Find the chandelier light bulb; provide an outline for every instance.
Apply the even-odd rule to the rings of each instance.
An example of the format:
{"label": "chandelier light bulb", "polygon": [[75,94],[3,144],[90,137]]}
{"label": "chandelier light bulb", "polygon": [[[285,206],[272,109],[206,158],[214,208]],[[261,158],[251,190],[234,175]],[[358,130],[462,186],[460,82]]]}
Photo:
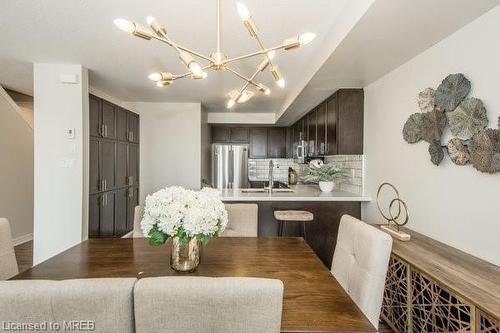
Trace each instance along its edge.
{"label": "chandelier light bulb", "polygon": [[266,95],[270,95],[271,91],[269,88],[265,87],[264,90],[264,94]]}
{"label": "chandelier light bulb", "polygon": [[232,99],[230,99],[227,103],[227,105],[226,105],[228,109],[230,109],[234,107],[235,105],[235,101]]}
{"label": "chandelier light bulb", "polygon": [[204,72],[201,67],[197,62],[192,61],[188,66],[189,70],[196,76],[202,77]]}
{"label": "chandelier light bulb", "polygon": [[162,80],[163,77],[161,73],[151,73],[148,77],[151,81],[155,81],[156,82]]}
{"label": "chandelier light bulb", "polygon": [[251,99],[254,95],[255,94],[251,91],[246,90],[241,93],[239,98],[237,100],[238,103],[244,103]]}
{"label": "chandelier light bulb", "polygon": [[156,19],[155,18],[151,16],[147,16],[146,21],[149,26],[151,26],[156,23]]}
{"label": "chandelier light bulb", "polygon": [[316,35],[316,34],[309,32],[308,32],[300,35],[298,39],[301,46],[307,45],[308,44],[315,39]]}
{"label": "chandelier light bulb", "polygon": [[245,5],[240,2],[238,2],[237,5],[237,10],[240,17],[243,21],[246,21],[250,19],[250,13],[248,9]]}
{"label": "chandelier light bulb", "polygon": [[284,88],[285,86],[285,82],[284,78],[282,78],[278,80],[277,79],[276,83],[280,88]]}
{"label": "chandelier light bulb", "polygon": [[135,30],[136,29],[136,25],[134,23],[127,20],[126,19],[118,18],[113,21],[116,26],[121,30],[128,33],[132,34]]}

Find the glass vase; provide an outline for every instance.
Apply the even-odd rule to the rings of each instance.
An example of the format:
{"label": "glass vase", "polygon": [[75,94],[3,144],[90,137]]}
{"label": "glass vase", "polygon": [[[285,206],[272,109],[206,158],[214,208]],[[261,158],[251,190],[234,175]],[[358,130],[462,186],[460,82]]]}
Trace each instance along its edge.
{"label": "glass vase", "polygon": [[200,249],[201,245],[200,241],[196,238],[191,239],[187,244],[181,244],[181,243],[178,237],[172,237],[172,245],[170,263],[171,268],[179,272],[191,272],[195,270],[198,266],[200,261]]}

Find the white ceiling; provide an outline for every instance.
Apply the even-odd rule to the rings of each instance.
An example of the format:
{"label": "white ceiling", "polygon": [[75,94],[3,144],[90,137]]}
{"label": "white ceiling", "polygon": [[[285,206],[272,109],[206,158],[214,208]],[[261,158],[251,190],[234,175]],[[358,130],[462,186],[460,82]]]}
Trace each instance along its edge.
{"label": "white ceiling", "polygon": [[298,95],[289,96],[283,104],[279,115],[278,124],[286,125],[291,124],[337,90],[341,88],[363,88],[406,62],[499,4],[499,0],[376,0],[371,6]]}
{"label": "white ceiling", "polygon": [[[184,73],[185,69],[179,62],[175,51],[158,42],[134,38],[118,30],[112,23],[114,18],[121,17],[145,24],[145,16],[152,15],[166,25],[171,39],[205,54],[210,54],[215,47],[215,0],[150,0],[146,1],[128,0],[56,0],[44,1],[22,0],[1,0],[0,17],[0,83],[21,92],[32,93],[32,63],[79,63],[90,69],[90,81],[92,86],[124,101],[161,102],[202,102],[209,111],[225,111],[226,93],[230,90],[241,86],[243,82],[229,73],[209,72],[208,79],[195,81],[187,79],[177,81],[169,88],[158,88],[146,78],[149,73],[162,70]],[[269,72],[261,74],[261,81],[273,90],[270,96],[257,95],[252,101],[236,108],[234,112],[278,112],[291,91],[301,89],[307,82],[302,74],[321,52],[323,40],[349,0],[242,0],[250,10],[260,30],[265,44],[271,46],[281,43],[284,39],[302,32],[311,31],[318,35],[317,39],[306,47],[294,51],[278,53],[275,59],[287,80],[287,88],[281,91],[274,84]],[[222,10],[223,48],[229,57],[258,50],[256,43],[246,32],[236,10],[236,0],[222,0]],[[261,59],[253,59],[235,63],[235,67],[249,77]]]}

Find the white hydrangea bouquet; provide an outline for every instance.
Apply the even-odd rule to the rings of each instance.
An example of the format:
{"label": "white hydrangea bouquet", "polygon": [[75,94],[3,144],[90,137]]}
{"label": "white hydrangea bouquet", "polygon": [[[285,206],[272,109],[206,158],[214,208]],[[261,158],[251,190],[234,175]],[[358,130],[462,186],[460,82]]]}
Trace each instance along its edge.
{"label": "white hydrangea bouquet", "polygon": [[149,243],[154,246],[165,244],[170,237],[177,238],[180,245],[186,245],[192,240],[196,239],[205,245],[213,238],[218,237],[226,228],[228,221],[227,212],[224,205],[220,199],[218,191],[210,188],[205,188],[200,191],[187,190],[181,187],[174,186],[160,190],[146,198],[144,216],[141,222],[141,227],[144,235],[149,238]]}

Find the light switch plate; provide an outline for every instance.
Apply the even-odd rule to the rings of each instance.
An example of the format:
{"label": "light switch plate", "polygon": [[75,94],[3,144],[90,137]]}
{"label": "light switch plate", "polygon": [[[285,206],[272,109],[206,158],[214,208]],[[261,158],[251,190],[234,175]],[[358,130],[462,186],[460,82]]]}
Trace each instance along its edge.
{"label": "light switch plate", "polygon": [[73,128],[67,128],[66,130],[66,134],[68,139],[75,139],[75,129]]}

